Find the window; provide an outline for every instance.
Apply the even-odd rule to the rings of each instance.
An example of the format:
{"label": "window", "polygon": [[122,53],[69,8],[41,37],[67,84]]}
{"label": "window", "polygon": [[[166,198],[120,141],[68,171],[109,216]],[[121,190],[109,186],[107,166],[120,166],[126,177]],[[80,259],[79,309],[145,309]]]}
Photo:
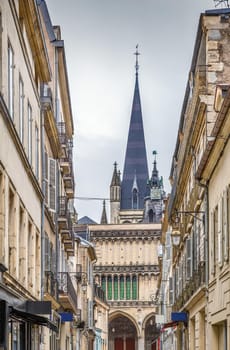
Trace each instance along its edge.
{"label": "window", "polygon": [[13,119],[14,107],[13,99],[14,97],[14,53],[11,45],[9,41],[8,43],[8,107],[11,118]]}
{"label": "window", "polygon": [[48,205],[49,203],[49,177],[48,173],[49,175],[48,155],[47,150],[45,150],[44,155],[44,185],[45,189],[44,187],[45,204]]}
{"label": "window", "polygon": [[112,300],[112,277],[110,276],[108,276],[107,285],[107,296],[108,300]]}
{"label": "window", "polygon": [[24,139],[24,85],[20,75],[19,80],[19,136],[22,143],[23,143]]}
{"label": "window", "polygon": [[186,252],[187,256],[186,269],[186,279],[189,280],[192,276],[192,258],[191,243],[191,239],[189,236],[186,241]]}
{"label": "window", "polygon": [[137,278],[138,277],[134,276],[132,278],[132,299],[135,300],[137,299]]}
{"label": "window", "polygon": [[126,300],[130,300],[131,298],[131,283],[130,276],[126,276]]}
{"label": "window", "polygon": [[28,103],[28,107],[27,107],[28,109],[27,114],[28,112],[27,118],[28,116],[28,159],[31,165],[32,165],[32,109],[30,103]]}
{"label": "window", "polygon": [[223,202],[223,245],[224,261],[228,261],[229,257],[229,252],[228,254],[229,248],[229,188],[228,188],[224,191]]}
{"label": "window", "polygon": [[173,287],[173,278],[171,277],[169,277],[169,304],[172,305],[173,305],[174,301],[174,297],[173,299],[174,294]]}
{"label": "window", "polygon": [[101,283],[102,288],[105,294],[106,294],[106,277],[104,276],[102,276]]}
{"label": "window", "polygon": [[132,205],[133,209],[138,209],[138,192],[136,188],[134,188],[132,194]]}
{"label": "window", "polygon": [[50,210],[55,211],[56,209],[56,162],[54,159],[50,158],[49,159],[49,206]]}
{"label": "window", "polygon": [[116,276],[114,276],[114,300],[118,300],[118,277]]}
{"label": "window", "polygon": [[39,133],[37,125],[35,127],[35,174],[37,178],[38,180],[39,178]]}
{"label": "window", "polygon": [[120,276],[120,300],[124,300],[124,276]]}
{"label": "window", "polygon": [[222,225],[222,214],[223,202],[223,198],[221,198],[218,205],[216,220],[217,219],[216,227],[217,229],[217,243],[218,253],[217,251],[218,263],[221,268],[223,264],[223,242]]}

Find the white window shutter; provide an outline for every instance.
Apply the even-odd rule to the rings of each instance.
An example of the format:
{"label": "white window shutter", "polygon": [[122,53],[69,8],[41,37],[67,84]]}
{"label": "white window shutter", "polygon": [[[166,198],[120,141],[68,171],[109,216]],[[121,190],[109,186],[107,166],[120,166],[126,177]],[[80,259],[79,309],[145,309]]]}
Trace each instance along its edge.
{"label": "white window shutter", "polygon": [[228,261],[229,257],[229,246],[228,229],[228,192],[227,188],[224,192],[223,199],[223,245],[224,261]]}
{"label": "white window shutter", "polygon": [[211,212],[210,229],[211,238],[210,240],[211,244],[210,255],[210,265],[211,273],[214,274],[215,274],[215,217],[214,212]]}
{"label": "white window shutter", "polygon": [[45,164],[44,175],[45,189],[44,187],[45,193],[44,192],[45,199],[45,204],[48,205],[49,205],[49,164],[48,159],[49,161],[48,154],[45,150],[44,158],[45,156]]}
{"label": "white window shutter", "polygon": [[45,271],[50,271],[50,244],[49,239],[47,234],[45,234]]}
{"label": "white window shutter", "polygon": [[218,206],[218,225],[217,223],[218,231],[218,263],[220,267],[223,265],[223,229],[223,209],[223,198],[220,199]]}
{"label": "white window shutter", "polygon": [[189,236],[186,241],[186,251],[187,255],[186,268],[186,279],[189,280],[192,276],[192,260],[191,243],[191,239]]}
{"label": "white window shutter", "polygon": [[56,211],[56,163],[55,159],[49,158],[49,206],[50,210],[55,211]]}
{"label": "white window shutter", "polygon": [[169,277],[169,304],[172,305],[173,305],[174,302],[173,297],[174,293],[173,288],[173,278],[171,277]]}

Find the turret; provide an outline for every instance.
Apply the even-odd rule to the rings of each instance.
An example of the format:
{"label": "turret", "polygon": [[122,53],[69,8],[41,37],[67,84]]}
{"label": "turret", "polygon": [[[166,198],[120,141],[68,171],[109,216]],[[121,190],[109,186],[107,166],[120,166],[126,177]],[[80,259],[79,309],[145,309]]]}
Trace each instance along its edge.
{"label": "turret", "polygon": [[159,174],[157,169],[157,165],[156,158],[157,152],[153,150],[154,160],[152,174],[151,178],[148,180],[147,185],[147,191],[146,195],[145,200],[144,219],[143,222],[149,222],[158,223],[161,221],[163,200],[165,195],[165,193],[163,189],[163,183],[162,178],[163,177],[159,178]]}
{"label": "turret", "polygon": [[114,165],[114,169],[112,179],[110,186],[110,218],[111,223],[119,223],[119,214],[120,206],[121,192],[121,188],[120,173],[117,169],[117,164],[115,161]]}

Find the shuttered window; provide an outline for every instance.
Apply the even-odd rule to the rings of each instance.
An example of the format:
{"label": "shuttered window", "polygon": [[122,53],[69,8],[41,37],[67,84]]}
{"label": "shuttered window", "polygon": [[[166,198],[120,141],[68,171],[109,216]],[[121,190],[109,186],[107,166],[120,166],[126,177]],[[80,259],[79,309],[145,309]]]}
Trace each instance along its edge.
{"label": "shuttered window", "polygon": [[56,209],[56,162],[54,159],[50,158],[49,159],[49,204],[50,210],[55,211]]}
{"label": "shuttered window", "polygon": [[223,202],[223,198],[220,199],[218,206],[218,210],[217,221],[218,219],[217,226],[217,231],[218,249],[218,263],[220,267],[223,265],[223,241],[222,220],[222,216]]}
{"label": "shuttered window", "polygon": [[45,194],[44,192],[45,199],[45,203],[48,207],[49,201],[49,190],[48,192],[49,186],[49,174],[48,176],[49,171],[48,154],[46,150],[45,149],[44,156],[44,188]]}
{"label": "shuttered window", "polygon": [[173,294],[174,296],[173,291],[173,278],[171,277],[169,277],[169,304],[172,305],[173,305],[174,300],[173,299]]}
{"label": "shuttered window", "polygon": [[211,273],[214,274],[215,274],[215,216],[214,212],[211,212],[210,229],[210,233],[211,237],[210,241],[211,245],[210,254],[210,265]]}
{"label": "shuttered window", "polygon": [[45,271],[50,271],[50,244],[49,239],[47,234],[45,234]]}
{"label": "shuttered window", "polygon": [[186,279],[189,280],[192,276],[192,258],[191,241],[191,237],[188,237],[186,241],[186,255],[187,253],[186,259],[187,257],[186,262]]}
{"label": "shuttered window", "polygon": [[227,188],[224,192],[223,201],[223,245],[224,261],[228,261],[229,257],[229,233],[228,228],[229,222],[228,224],[229,219],[228,214],[228,197],[229,193]]}

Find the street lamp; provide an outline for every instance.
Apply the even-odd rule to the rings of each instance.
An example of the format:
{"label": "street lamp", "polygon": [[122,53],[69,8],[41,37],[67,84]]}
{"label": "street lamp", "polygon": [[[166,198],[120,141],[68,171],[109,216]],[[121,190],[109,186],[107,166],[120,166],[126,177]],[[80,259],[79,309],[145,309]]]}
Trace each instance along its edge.
{"label": "street lamp", "polygon": [[178,247],[180,243],[181,238],[181,234],[179,230],[173,230],[171,234],[171,236],[172,244],[176,247]]}

